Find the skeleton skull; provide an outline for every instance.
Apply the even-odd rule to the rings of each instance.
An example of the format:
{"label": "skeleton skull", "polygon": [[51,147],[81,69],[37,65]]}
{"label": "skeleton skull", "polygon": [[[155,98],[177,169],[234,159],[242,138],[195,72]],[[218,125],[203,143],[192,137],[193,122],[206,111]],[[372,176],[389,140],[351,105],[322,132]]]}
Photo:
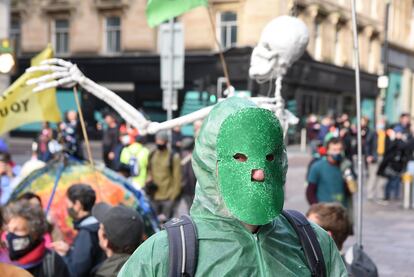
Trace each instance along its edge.
{"label": "skeleton skull", "polygon": [[306,25],[299,19],[289,16],[280,16],[268,23],[262,32],[258,45],[253,50],[249,72],[250,77],[261,83],[277,77],[281,77],[285,74],[292,63],[299,59],[305,50],[309,40],[309,34]]}

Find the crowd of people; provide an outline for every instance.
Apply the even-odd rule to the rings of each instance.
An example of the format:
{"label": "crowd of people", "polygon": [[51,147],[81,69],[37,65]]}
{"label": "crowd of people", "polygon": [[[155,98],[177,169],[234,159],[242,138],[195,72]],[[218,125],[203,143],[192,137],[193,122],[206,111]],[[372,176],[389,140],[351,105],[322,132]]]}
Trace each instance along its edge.
{"label": "crowd of people", "polygon": [[16,200],[10,202],[0,210],[0,222],[3,226],[1,237],[0,257],[1,261],[0,266],[2,276],[33,276],[37,277],[68,276],[115,276],[132,253],[142,243],[144,226],[143,221],[139,213],[134,209],[119,205],[113,207],[103,202],[95,204],[96,198],[95,191],[87,184],[74,184],[66,191],[68,213],[73,221],[74,227],[78,232],[76,237],[71,245],[63,241],[54,241],[52,235],[54,226],[48,221],[41,204],[41,199],[35,194],[29,192],[22,195]]}
{"label": "crowd of people", "polygon": [[[353,234],[353,222],[354,214],[352,196],[357,190],[357,131],[356,124],[352,123],[348,115],[344,114],[337,118],[329,116],[324,117],[319,121],[315,115],[310,115],[307,120],[306,128],[312,154],[306,177],[307,184],[306,191],[306,198],[311,206],[308,212],[308,218],[319,225],[331,234],[340,250],[342,249],[343,243],[348,236]],[[404,113],[399,116],[399,122],[392,124],[387,124],[384,118],[378,119],[375,128],[368,117],[361,117],[362,157],[362,178],[366,199],[385,206],[392,201],[399,201],[402,197],[401,183],[403,174],[410,171],[408,165],[413,158],[414,144],[413,131],[410,124],[411,119],[409,114]],[[364,256],[365,271],[376,272],[376,267],[361,249],[356,249],[354,245],[353,251],[359,251],[358,257]],[[375,275],[360,275],[364,276],[377,276]]]}
{"label": "crowd of people", "polygon": [[[241,220],[247,229],[255,235],[258,231],[257,227],[271,219],[269,207],[263,207],[264,192],[245,191],[235,183],[242,182],[262,183],[273,182],[269,176],[282,176],[286,173],[283,161],[287,158],[277,151],[266,153],[268,142],[261,146],[265,140],[257,140],[260,135],[267,136],[277,145],[281,142],[276,139],[281,133],[272,129],[272,124],[248,127],[248,120],[242,123],[233,118],[227,127],[229,131],[223,135],[214,130],[223,122],[205,127],[198,148],[194,150],[194,137],[182,137],[179,127],[170,132],[161,131],[155,135],[154,143],[150,143],[134,129],[118,122],[116,116],[108,112],[105,117],[105,125],[101,126],[103,160],[106,166],[128,179],[135,188],[145,191],[161,225],[171,218],[188,213],[194,201],[192,216],[196,218],[197,226],[201,226],[200,236],[216,236],[227,221],[235,235],[245,236],[234,230],[233,216]],[[13,187],[13,178],[19,174],[19,167],[13,163],[6,145],[0,141],[1,198],[3,231],[1,237],[1,261],[22,268],[34,276],[116,276],[126,262],[120,275],[129,276],[141,264],[141,273],[148,273],[148,265],[157,265],[165,272],[164,256],[168,253],[160,249],[165,247],[164,237],[156,236],[129,259],[144,239],[143,219],[136,210],[121,205],[113,207],[105,203],[96,203],[96,193],[88,184],[74,184],[66,192],[67,211],[78,234],[72,243],[54,239],[52,234],[55,227],[48,219],[42,208],[41,198],[32,193],[26,193],[16,200],[9,200]],[[356,143],[356,128],[345,113],[335,120],[328,116],[319,121],[315,115],[308,116],[307,131],[312,151],[312,159],[308,167],[306,197],[311,206],[307,214],[309,220],[316,223],[326,230],[340,251],[347,237],[353,233],[352,194],[357,191],[355,167]],[[372,128],[368,117],[362,118],[362,133],[365,183],[367,187],[367,198],[382,203],[401,197],[401,177],[412,157],[414,141],[410,127],[410,116],[402,113],[399,123],[387,127],[384,120],[377,120],[376,129]],[[77,158],[83,158],[79,123],[75,112],[67,112],[66,121],[53,130],[46,122],[33,145],[33,157],[44,162],[50,161],[62,150]],[[263,154],[269,164],[277,159],[282,167],[273,172],[269,169],[250,169],[248,178],[244,176],[243,169],[260,164],[255,159]],[[283,202],[279,195],[284,190],[277,190],[268,204],[274,207]],[[152,260],[142,259],[156,246],[161,256]],[[217,137],[217,149],[211,149],[210,132]],[[196,179],[201,187],[198,198],[194,200]],[[287,221],[277,219],[278,228],[286,228]],[[255,137],[249,133],[237,134],[244,128],[256,133]],[[260,193],[260,201],[249,198],[256,193]],[[11,272],[22,274],[21,269],[10,267]],[[334,270],[342,273],[341,265],[337,264]],[[196,121],[195,137],[201,125]],[[274,184],[275,188],[284,182],[283,178]],[[213,182],[219,182],[220,190],[213,186]],[[326,247],[321,240],[321,246],[324,252]],[[316,230],[320,239],[323,235]],[[337,257],[330,256],[337,263]],[[268,127],[273,130],[260,130]],[[262,120],[268,120],[264,114]],[[253,150],[255,143],[259,146]]]}
{"label": "crowd of people", "polygon": [[[143,239],[144,225],[140,214],[135,210],[121,205],[112,207],[105,203],[95,204],[96,196],[95,191],[88,184],[77,184],[70,187],[66,193],[67,211],[73,222],[73,226],[78,234],[71,244],[53,236],[54,223],[49,221],[43,209],[40,197],[33,193],[25,193],[16,200],[10,200],[17,181],[24,170],[13,162],[6,143],[0,140],[1,208],[3,229],[0,250],[1,261],[27,270],[30,275],[14,275],[22,272],[14,268],[7,268],[12,276],[97,276],[116,276],[119,270]],[[140,136],[136,130],[118,122],[115,115],[108,113],[105,117],[105,125],[101,125],[103,161],[107,167],[127,178],[135,188],[145,191],[161,224],[173,217],[188,213],[194,197],[196,179],[191,164],[191,157],[194,145],[194,137],[182,137],[179,127],[174,129],[171,137],[165,130],[156,134],[154,143],[148,143],[145,136]],[[83,159],[81,130],[76,111],[67,111],[65,120],[54,129],[46,122],[42,124],[42,128],[32,145],[32,158],[43,165],[64,155],[69,155],[77,159]]]}

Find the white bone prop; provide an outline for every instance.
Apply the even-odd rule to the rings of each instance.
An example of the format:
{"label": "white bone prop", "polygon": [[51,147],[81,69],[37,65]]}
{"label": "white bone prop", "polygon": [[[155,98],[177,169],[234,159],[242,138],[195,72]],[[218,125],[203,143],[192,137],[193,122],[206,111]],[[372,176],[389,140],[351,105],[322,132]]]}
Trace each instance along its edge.
{"label": "white bone prop", "polygon": [[[308,32],[303,22],[295,18],[287,16],[282,16],[271,21],[263,30],[261,38],[257,47],[253,50],[249,72],[250,76],[260,82],[264,82],[272,79],[276,77],[276,85],[275,98],[271,98],[259,97],[250,99],[262,107],[273,111],[279,118],[286,133],[288,125],[297,123],[298,119],[288,111],[284,109],[284,103],[280,93],[281,89],[281,81],[289,66],[300,57],[303,53],[309,38]],[[26,72],[52,72],[38,78],[30,79],[27,83],[31,85],[36,84],[34,92],[39,92],[46,89],[60,86],[67,87],[72,87],[78,84],[87,91],[105,102],[121,115],[125,121],[139,130],[141,134],[153,134],[161,130],[173,128],[173,127],[185,125],[206,117],[212,108],[211,106],[181,117],[160,123],[149,121],[136,109],[120,97],[115,93],[104,87],[99,85],[85,76],[76,65],[64,60],[57,58],[44,61],[40,66],[34,66],[27,69]],[[226,91],[231,97],[234,93],[234,88],[229,89],[231,90]]]}
{"label": "white bone prop", "polygon": [[[31,79],[26,82],[30,85],[35,84],[34,92],[39,92],[49,88],[61,86],[71,87],[78,84],[87,91],[105,102],[117,111],[124,120],[139,130],[141,134],[154,134],[159,131],[185,125],[201,119],[205,118],[214,106],[206,107],[190,114],[167,121],[161,123],[148,121],[141,113],[121,98],[115,93],[97,84],[83,75],[76,65],[64,60],[58,59],[51,59],[43,62],[41,66],[34,66],[27,69],[26,72],[52,72],[41,77]],[[257,97],[255,98],[248,98],[260,106],[267,109],[276,111],[275,98]],[[223,99],[219,99],[221,102]]]}
{"label": "white bone prop", "polygon": [[254,49],[252,54],[249,72],[249,76],[261,83],[280,77],[286,74],[288,68],[297,60],[301,57],[305,50],[309,40],[309,33],[307,27],[300,19],[289,16],[281,16],[274,19],[267,24],[263,30],[258,44]]}
{"label": "white bone prop", "polygon": [[288,68],[297,60],[301,57],[305,50],[309,40],[309,33],[305,24],[299,19],[289,16],[280,16],[268,23],[262,32],[258,45],[253,49],[249,71],[249,76],[254,79],[259,83],[263,83],[275,79],[275,94],[274,98],[275,106],[274,112],[281,122],[285,136],[289,125],[295,125],[300,121],[293,114],[284,108],[284,101],[281,94],[282,82],[283,77],[287,72]]}
{"label": "white bone prop", "polygon": [[26,72],[53,72],[38,78],[31,79],[26,82],[30,85],[34,84],[38,85],[34,88],[34,92],[38,92],[50,88],[61,86],[68,87],[72,87],[78,84],[86,90],[106,103],[117,111],[124,120],[139,130],[140,130],[141,134],[146,134],[146,129],[150,122],[138,111],[115,93],[99,85],[88,78],[79,70],[77,66],[67,61],[60,59],[52,59],[44,61],[40,66],[34,66],[27,69]]}

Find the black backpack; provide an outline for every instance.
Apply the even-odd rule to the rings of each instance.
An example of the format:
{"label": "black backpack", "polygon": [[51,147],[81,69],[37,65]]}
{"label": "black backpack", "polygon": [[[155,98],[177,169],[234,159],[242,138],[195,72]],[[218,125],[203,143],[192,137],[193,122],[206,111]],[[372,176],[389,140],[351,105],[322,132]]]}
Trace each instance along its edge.
{"label": "black backpack", "polygon": [[[195,276],[197,264],[198,250],[198,243],[196,226],[193,222],[190,216],[184,215],[180,218],[173,218],[164,225],[168,235],[169,245],[169,277],[177,277],[181,276],[190,277]],[[306,257],[307,263],[313,277],[326,277],[326,272],[324,258],[318,241],[315,233],[312,227],[304,215],[297,211],[293,210],[285,210],[281,213],[287,219],[298,235],[299,239]]]}
{"label": "black backpack", "polygon": [[375,264],[369,256],[363,251],[363,247],[356,244],[349,248],[343,257],[347,270],[350,276],[357,277],[378,277],[378,272],[377,268]]}

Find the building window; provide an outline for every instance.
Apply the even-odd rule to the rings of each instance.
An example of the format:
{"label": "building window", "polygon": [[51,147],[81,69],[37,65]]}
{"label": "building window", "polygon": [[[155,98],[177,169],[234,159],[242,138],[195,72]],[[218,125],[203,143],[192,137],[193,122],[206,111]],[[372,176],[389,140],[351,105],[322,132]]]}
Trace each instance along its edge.
{"label": "building window", "polygon": [[106,49],[106,53],[120,53],[121,49],[121,22],[120,17],[116,17],[112,16],[114,17],[107,17],[105,21],[105,33],[106,43],[105,41]]}
{"label": "building window", "polygon": [[237,45],[237,14],[233,12],[224,12],[222,13],[218,14],[218,23],[217,25],[218,31],[217,33],[219,37],[221,45],[224,48],[229,48]]}
{"label": "building window", "polygon": [[69,52],[69,21],[66,19],[58,19],[54,21],[54,37],[53,42],[56,55],[67,55]]}
{"label": "building window", "polygon": [[14,42],[13,47],[14,45],[14,51],[16,55],[20,55],[21,45],[21,27],[20,20],[16,19],[12,19],[10,27],[10,39]]}
{"label": "building window", "polygon": [[314,26],[314,40],[315,44],[314,53],[314,58],[317,60],[321,60],[322,56],[322,30],[321,22],[318,20],[316,20]]}

